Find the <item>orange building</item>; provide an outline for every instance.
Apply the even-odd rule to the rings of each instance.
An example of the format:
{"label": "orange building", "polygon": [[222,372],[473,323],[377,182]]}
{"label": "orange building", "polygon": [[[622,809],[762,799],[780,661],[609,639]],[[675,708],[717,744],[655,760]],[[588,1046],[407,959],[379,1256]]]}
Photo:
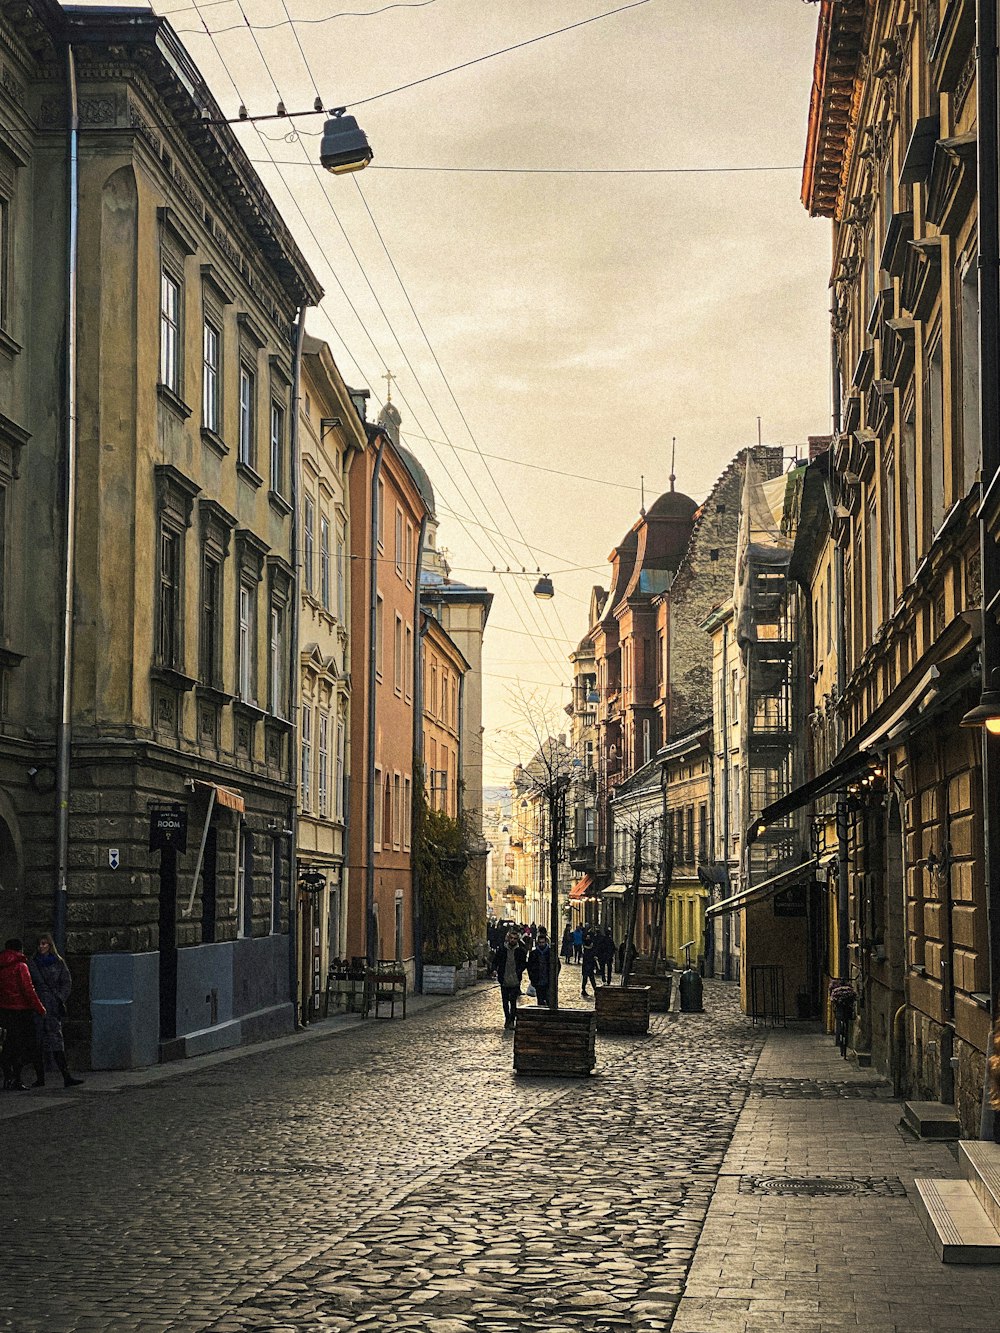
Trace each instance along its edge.
{"label": "orange building", "polygon": [[[390,402],[383,410],[376,425],[367,424],[368,448],[351,469],[349,482],[351,518],[351,725],[352,769],[349,834],[350,878],[347,917],[347,952],[350,957],[393,958],[404,963],[412,985],[415,973],[411,845],[415,738],[415,693],[419,583],[419,555],[428,506],[422,491],[429,489],[421,467],[399,443],[399,414]],[[363,413],[367,392],[354,395]]]}
{"label": "orange building", "polygon": [[470,664],[436,618],[424,612],[421,619],[423,706],[423,773],[427,800],[430,807],[458,819],[462,806],[460,795],[462,752],[461,708],[464,678]]}

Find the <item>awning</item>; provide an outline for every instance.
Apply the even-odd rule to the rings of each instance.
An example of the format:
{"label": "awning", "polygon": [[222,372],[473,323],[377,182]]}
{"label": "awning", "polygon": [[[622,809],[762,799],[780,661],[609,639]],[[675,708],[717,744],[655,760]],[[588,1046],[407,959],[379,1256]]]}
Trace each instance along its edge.
{"label": "awning", "polygon": [[215,804],[242,814],[245,810],[245,800],[240,792],[227,787],[195,779],[194,786],[196,790],[208,794],[215,793]]}
{"label": "awning", "polygon": [[627,886],[620,884],[613,883],[602,889],[602,897],[614,899],[624,897],[628,891]]}
{"label": "awning", "polygon": [[841,786],[845,785],[862,774],[876,762],[870,754],[856,754],[840,761],[763,809],[758,819],[749,828],[747,842],[753,842],[761,828],[777,822],[793,811]]}
{"label": "awning", "polygon": [[811,877],[819,863],[814,859],[810,859],[748,888],[706,909],[706,918],[716,918],[764,901],[781,891]]}
{"label": "awning", "polygon": [[588,873],[581,877],[572,887],[569,894],[570,901],[578,901],[587,898],[589,896],[589,891],[593,883],[593,877]]}
{"label": "awning", "polygon": [[505,890],[504,897],[508,899],[516,899],[520,900],[526,898],[526,892],[525,888],[521,886],[511,885]]}

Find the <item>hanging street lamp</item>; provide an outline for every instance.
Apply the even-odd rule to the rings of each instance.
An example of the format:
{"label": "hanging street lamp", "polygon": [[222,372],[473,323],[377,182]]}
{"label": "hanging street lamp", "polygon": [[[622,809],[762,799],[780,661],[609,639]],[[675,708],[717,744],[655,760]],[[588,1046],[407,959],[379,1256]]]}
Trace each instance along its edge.
{"label": "hanging street lamp", "polygon": [[366,136],[353,116],[345,114],[345,108],[333,109],[332,118],[325,121],[320,150],[320,161],[323,168],[337,175],[363,170],[373,159],[373,153]]}

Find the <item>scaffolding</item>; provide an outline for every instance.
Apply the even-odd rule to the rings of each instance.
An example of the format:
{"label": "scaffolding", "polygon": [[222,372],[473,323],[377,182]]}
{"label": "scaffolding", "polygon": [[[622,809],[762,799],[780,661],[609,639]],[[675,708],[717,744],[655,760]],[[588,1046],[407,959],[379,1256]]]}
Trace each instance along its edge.
{"label": "scaffolding", "polygon": [[[802,716],[802,656],[799,591],[789,574],[805,463],[775,478],[765,478],[751,455],[747,458],[735,587],[736,633],[743,661],[741,750],[743,759],[740,820],[744,831],[759,817],[762,810],[787,794],[801,782],[804,751],[796,726]],[[810,853],[803,812],[796,811],[760,830],[753,841],[744,840],[744,883],[748,887],[805,861]]]}

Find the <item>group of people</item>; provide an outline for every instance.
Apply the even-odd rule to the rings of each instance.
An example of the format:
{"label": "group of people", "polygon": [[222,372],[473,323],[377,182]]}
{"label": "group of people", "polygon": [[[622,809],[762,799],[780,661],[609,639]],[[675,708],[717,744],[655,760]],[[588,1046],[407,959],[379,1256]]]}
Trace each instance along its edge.
{"label": "group of people", "polygon": [[[499,983],[506,1027],[513,1027],[525,972],[539,1006],[548,1006],[552,971],[553,953],[547,930],[535,925],[525,926],[504,922],[492,922],[489,927],[488,940],[492,957],[492,971]],[[566,925],[559,952],[566,963],[579,963],[581,967],[581,996],[586,998],[598,988],[598,976],[604,985],[611,983],[616,947],[611,931],[607,928],[572,927]],[[556,972],[561,971],[561,962],[555,957]]]}
{"label": "group of people", "polygon": [[0,1036],[3,1040],[0,1055],[4,1090],[25,1091],[22,1075],[26,1065],[33,1067],[35,1075],[34,1087],[44,1087],[46,1065],[50,1060],[62,1076],[64,1087],[78,1086],[83,1082],[69,1074],[62,1025],[72,984],[69,968],[57,950],[51,935],[43,934],[38,938],[33,956],[29,959],[19,938],[8,938],[0,955]]}

